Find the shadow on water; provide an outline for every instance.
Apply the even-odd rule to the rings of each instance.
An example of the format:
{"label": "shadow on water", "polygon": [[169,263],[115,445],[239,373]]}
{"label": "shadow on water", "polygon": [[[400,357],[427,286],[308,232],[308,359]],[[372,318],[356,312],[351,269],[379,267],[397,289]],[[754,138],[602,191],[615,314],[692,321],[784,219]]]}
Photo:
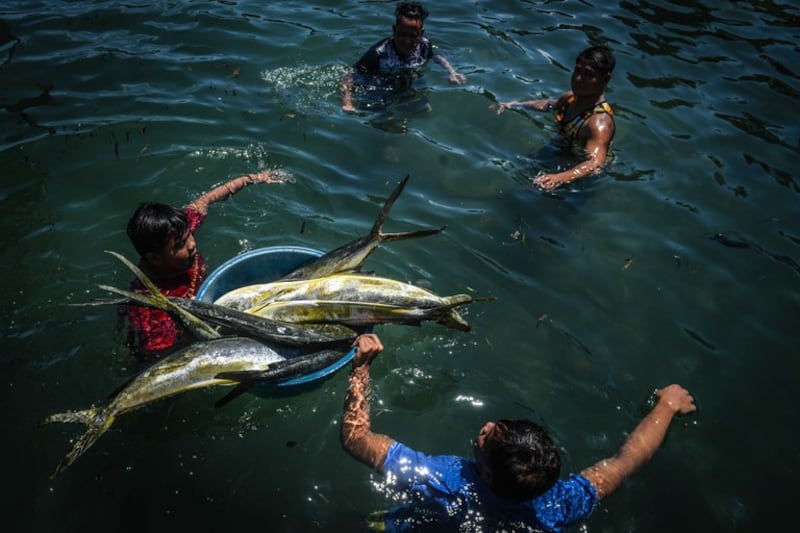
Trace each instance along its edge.
{"label": "shadow on water", "polygon": [[20,38],[12,33],[11,26],[4,20],[0,18],[0,53],[7,55],[0,65],[0,68],[7,66],[11,61],[20,42]]}
{"label": "shadow on water", "polygon": [[[40,125],[37,119],[30,113],[26,111],[28,108],[43,106],[51,106],[56,104],[56,99],[49,93],[53,90],[54,86],[53,84],[39,86],[40,94],[34,97],[21,99],[16,103],[5,106],[5,110],[16,115],[23,121],[31,127],[45,130],[48,134],[52,135],[56,133],[56,129],[52,127]],[[22,135],[17,136],[7,136],[5,142],[14,142],[22,139]]]}

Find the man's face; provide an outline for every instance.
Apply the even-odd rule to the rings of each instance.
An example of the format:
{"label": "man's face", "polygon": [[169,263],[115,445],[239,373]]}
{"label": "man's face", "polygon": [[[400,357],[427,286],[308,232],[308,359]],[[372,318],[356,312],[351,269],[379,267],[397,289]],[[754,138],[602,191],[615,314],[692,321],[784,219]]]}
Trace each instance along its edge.
{"label": "man's face", "polygon": [[399,23],[393,25],[393,42],[396,49],[401,58],[405,58],[412,54],[417,45],[421,40],[423,33],[423,24],[422,20],[415,19],[401,18]]}
{"label": "man's face", "polygon": [[171,236],[161,252],[157,254],[151,254],[149,260],[163,275],[180,274],[194,264],[197,255],[196,244],[193,234],[188,230],[181,236]]}
{"label": "man's face", "polygon": [[573,93],[577,96],[589,95],[602,93],[606,85],[610,79],[610,73],[601,74],[589,61],[580,58],[577,62],[572,74],[571,83]]}

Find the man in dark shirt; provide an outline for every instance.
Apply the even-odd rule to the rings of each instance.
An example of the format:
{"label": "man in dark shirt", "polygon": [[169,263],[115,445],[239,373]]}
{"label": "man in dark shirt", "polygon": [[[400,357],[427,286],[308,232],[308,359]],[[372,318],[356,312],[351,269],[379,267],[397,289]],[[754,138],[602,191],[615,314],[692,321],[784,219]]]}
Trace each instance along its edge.
{"label": "man in dark shirt", "polygon": [[349,112],[355,111],[352,99],[354,84],[354,73],[371,77],[381,77],[381,85],[388,86],[394,93],[400,93],[413,83],[413,74],[431,59],[443,66],[448,71],[450,83],[462,84],[466,81],[465,77],[457,72],[442,55],[435,53],[433,44],[424,35],[423,23],[428,14],[427,10],[419,3],[401,3],[395,11],[396,18],[392,37],[383,39],[370,48],[343,77],[341,86],[342,94],[342,109]]}

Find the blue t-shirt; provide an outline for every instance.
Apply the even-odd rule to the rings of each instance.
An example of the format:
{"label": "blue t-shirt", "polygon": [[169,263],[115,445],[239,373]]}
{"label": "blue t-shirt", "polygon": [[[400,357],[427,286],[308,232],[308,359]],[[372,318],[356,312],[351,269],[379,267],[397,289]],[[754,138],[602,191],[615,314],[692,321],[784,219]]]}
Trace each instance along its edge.
{"label": "blue t-shirt", "polygon": [[381,516],[386,531],[423,530],[426,525],[441,530],[451,523],[458,530],[473,530],[478,529],[543,530],[557,532],[588,518],[598,503],[598,497],[592,483],[583,476],[574,474],[565,480],[560,480],[544,494],[532,500],[521,502],[514,502],[496,496],[480,475],[474,461],[455,456],[431,456],[415,451],[396,441],[389,449],[383,468],[388,490],[408,494],[412,500],[408,504],[392,510]]}

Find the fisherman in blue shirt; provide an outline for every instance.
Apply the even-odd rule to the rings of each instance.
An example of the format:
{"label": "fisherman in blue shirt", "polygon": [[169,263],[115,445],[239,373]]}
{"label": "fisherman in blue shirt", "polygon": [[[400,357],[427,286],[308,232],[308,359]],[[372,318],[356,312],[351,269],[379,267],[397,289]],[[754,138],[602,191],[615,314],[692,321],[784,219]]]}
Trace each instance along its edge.
{"label": "fisherman in blue shirt", "polygon": [[696,411],[693,397],[681,386],[674,384],[657,391],[657,403],[629,436],[616,454],[564,479],[560,479],[561,461],[555,444],[544,428],[528,420],[501,420],[485,424],[475,440],[474,459],[451,456],[432,456],[415,451],[387,436],[372,432],[368,397],[371,386],[370,364],[384,348],[376,334],[365,334],[356,339],[357,351],[349,378],[341,429],[342,446],[351,456],[385,474],[387,489],[410,495],[410,503],[388,512],[380,517],[379,529],[397,531],[409,530],[420,531],[428,526],[440,531],[451,526],[462,531],[465,525],[492,530],[543,530],[556,532],[587,519],[600,501],[620,487],[623,481],[651,459],[664,439],[673,417]]}

